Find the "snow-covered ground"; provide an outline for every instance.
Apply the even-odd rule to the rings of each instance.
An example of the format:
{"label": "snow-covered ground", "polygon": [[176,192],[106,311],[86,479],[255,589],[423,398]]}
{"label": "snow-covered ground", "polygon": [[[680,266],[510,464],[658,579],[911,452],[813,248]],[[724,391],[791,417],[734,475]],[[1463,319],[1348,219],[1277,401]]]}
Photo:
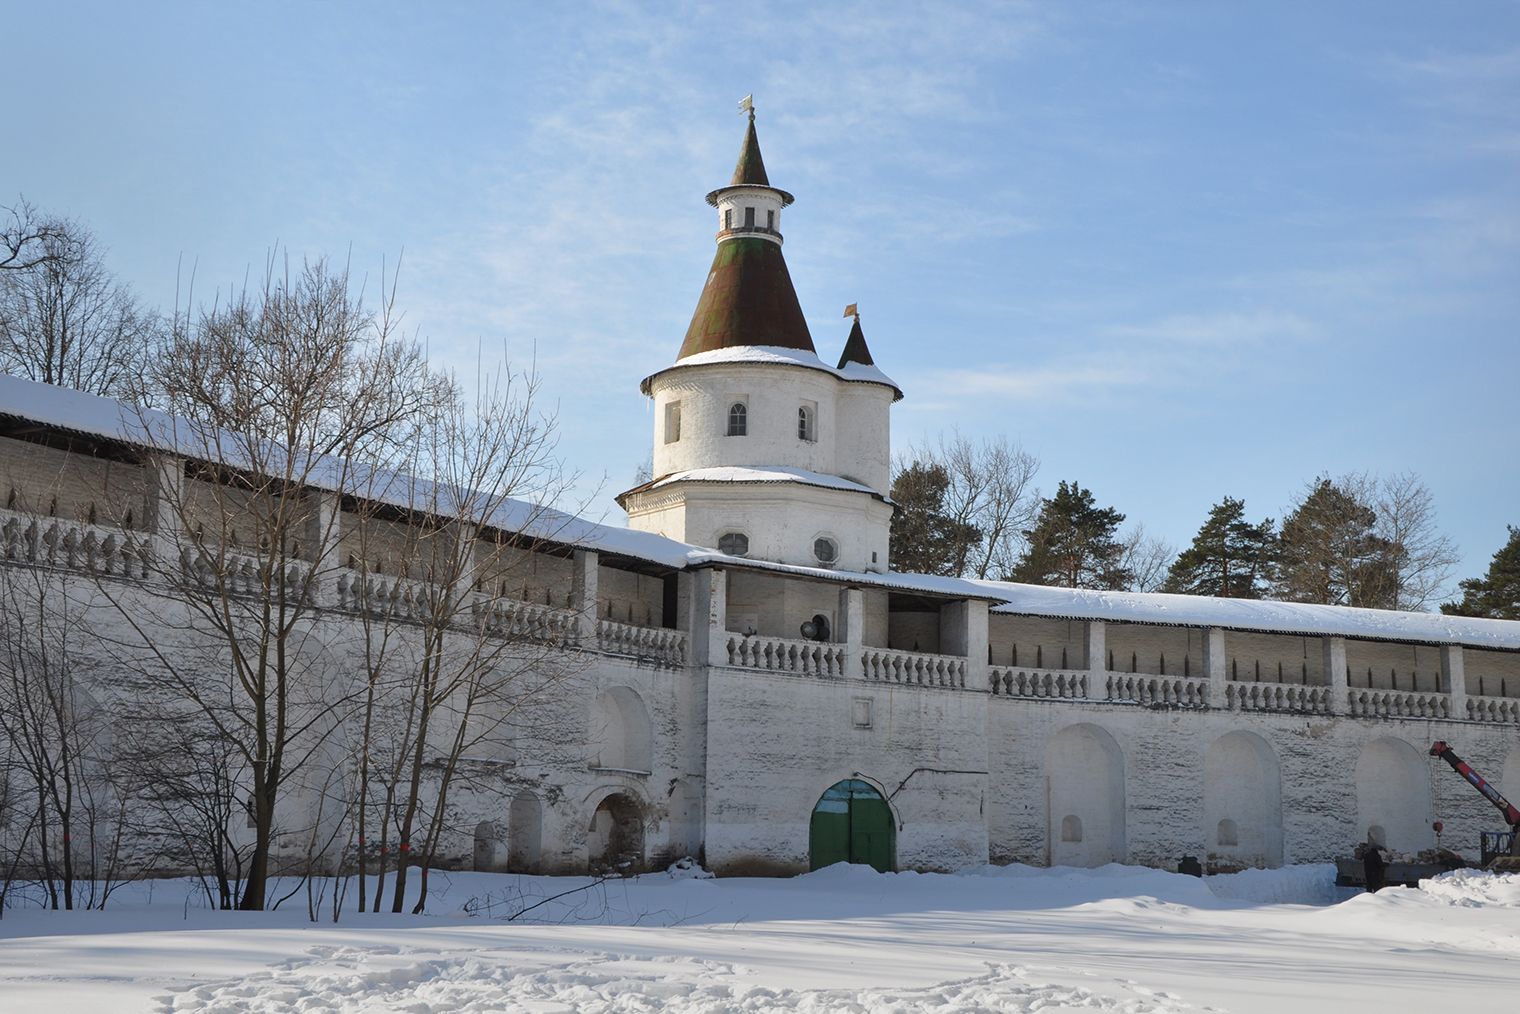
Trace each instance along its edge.
{"label": "snow-covered ground", "polygon": [[689,871],[610,882],[473,874],[434,875],[429,916],[355,914],[311,924],[303,891],[269,914],[214,912],[186,881],[126,885],[101,913],[8,909],[0,923],[0,1011],[51,1014],[198,1011],[613,1012],[858,1012],[1191,1011],[1418,1014],[1512,1010],[1520,980],[1520,877],[1457,871],[1415,890],[1389,889],[1375,896],[1334,888],[1332,866],[1310,866],[1202,879],[1119,865],[1096,870],[989,867],[958,875],[887,874],[842,865],[791,880],[703,879]]}

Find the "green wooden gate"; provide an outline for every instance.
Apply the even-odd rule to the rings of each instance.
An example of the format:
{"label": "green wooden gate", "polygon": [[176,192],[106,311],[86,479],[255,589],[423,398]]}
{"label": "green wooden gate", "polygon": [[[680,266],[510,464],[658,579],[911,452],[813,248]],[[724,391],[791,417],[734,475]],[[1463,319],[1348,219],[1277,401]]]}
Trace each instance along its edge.
{"label": "green wooden gate", "polygon": [[887,803],[876,789],[861,780],[849,779],[835,784],[822,795],[812,814],[810,828],[810,869],[815,870],[840,862],[869,865],[881,872],[892,871],[895,854],[895,825]]}

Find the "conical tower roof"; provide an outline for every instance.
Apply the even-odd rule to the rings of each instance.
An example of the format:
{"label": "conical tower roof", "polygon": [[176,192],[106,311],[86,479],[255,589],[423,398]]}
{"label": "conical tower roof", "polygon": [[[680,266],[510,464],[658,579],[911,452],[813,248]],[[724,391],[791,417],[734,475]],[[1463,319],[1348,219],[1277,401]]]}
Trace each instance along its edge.
{"label": "conical tower roof", "polygon": [[756,132],[753,113],[750,114],[747,133],[730,185],[754,185],[769,186]]}
{"label": "conical tower roof", "polygon": [[[781,250],[779,233],[769,238],[751,234],[756,229],[720,231],[718,249],[677,360],[701,353],[742,346],[771,346],[817,354]],[[740,187],[765,188],[780,197],[783,206],[791,203],[791,195],[769,186],[752,114],[730,186],[708,195],[708,201],[716,206],[720,196]]]}
{"label": "conical tower roof", "polygon": [[837,369],[843,370],[848,363],[855,363],[866,366],[875,366],[861,329],[859,314],[857,313],[850,333],[838,364]]}

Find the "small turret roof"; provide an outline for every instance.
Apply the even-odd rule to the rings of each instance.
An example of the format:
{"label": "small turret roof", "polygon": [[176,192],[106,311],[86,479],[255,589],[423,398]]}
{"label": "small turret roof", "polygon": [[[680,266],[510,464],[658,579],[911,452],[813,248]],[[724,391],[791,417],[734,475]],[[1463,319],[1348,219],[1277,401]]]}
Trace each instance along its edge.
{"label": "small turret roof", "polygon": [[847,363],[856,363],[865,366],[871,366],[875,365],[864,338],[860,323],[859,315],[856,314],[852,328],[838,364],[837,369],[844,370]]}
{"label": "small turret roof", "polygon": [[731,185],[753,185],[770,186],[763,162],[756,131],[753,111],[751,111],[746,135],[731,183]]}

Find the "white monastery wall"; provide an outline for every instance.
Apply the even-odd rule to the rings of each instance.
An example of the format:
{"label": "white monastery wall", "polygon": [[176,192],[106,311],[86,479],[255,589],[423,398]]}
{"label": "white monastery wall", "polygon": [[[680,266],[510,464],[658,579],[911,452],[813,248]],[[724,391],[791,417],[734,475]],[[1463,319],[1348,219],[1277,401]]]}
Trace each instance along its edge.
{"label": "white monastery wall", "polygon": [[711,868],[729,873],[790,874],[808,871],[809,824],[814,806],[828,787],[849,777],[867,781],[887,797],[897,823],[897,864],[904,869],[953,870],[986,862],[987,836],[983,810],[987,793],[986,752],[983,717],[986,695],[911,687],[890,687],[846,679],[806,679],[758,672],[714,668],[709,676],[708,735],[711,742],[742,744],[742,749],[712,751],[708,763],[706,861]]}

